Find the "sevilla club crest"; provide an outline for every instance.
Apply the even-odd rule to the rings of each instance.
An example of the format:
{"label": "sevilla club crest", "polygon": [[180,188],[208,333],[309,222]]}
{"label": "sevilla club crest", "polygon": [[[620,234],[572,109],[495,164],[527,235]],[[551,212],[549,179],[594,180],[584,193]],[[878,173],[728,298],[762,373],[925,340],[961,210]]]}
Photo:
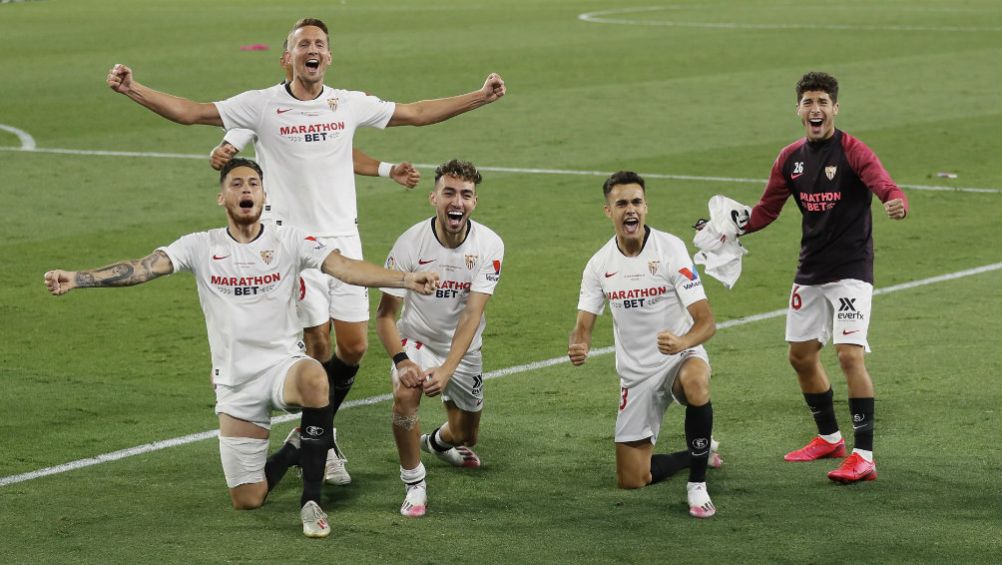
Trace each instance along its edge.
{"label": "sevilla club crest", "polygon": [[274,254],[273,250],[261,250],[260,255],[265,264],[270,264],[274,258]]}
{"label": "sevilla club crest", "polygon": [[836,174],[837,170],[837,166],[828,166],[824,169],[826,177],[830,180],[833,180]]}

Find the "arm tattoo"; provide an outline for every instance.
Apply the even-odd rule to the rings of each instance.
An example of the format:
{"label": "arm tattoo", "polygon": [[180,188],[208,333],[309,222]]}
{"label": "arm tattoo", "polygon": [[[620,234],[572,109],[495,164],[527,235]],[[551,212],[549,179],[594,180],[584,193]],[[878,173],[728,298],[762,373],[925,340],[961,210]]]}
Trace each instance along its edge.
{"label": "arm tattoo", "polygon": [[158,250],[148,256],[138,260],[125,261],[97,269],[76,272],[75,282],[78,287],[102,287],[129,286],[143,283],[158,277],[172,272],[173,266],[168,256],[162,250]]}

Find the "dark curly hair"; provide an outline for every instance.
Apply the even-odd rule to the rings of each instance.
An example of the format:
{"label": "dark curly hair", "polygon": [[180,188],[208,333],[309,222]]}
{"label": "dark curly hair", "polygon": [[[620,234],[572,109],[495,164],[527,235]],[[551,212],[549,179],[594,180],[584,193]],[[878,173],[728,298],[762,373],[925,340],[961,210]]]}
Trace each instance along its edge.
{"label": "dark curly hair", "polygon": [[797,103],[799,104],[804,92],[811,91],[822,91],[827,93],[830,97],[833,103],[837,102],[839,85],[837,80],[832,76],[826,73],[813,71],[807,73],[800,79],[796,85],[796,89]]}
{"label": "dark curly hair", "polygon": [[471,162],[453,159],[438,166],[435,170],[435,179],[436,183],[442,176],[447,175],[456,177],[468,182],[472,182],[477,186],[482,180],[482,176]]}

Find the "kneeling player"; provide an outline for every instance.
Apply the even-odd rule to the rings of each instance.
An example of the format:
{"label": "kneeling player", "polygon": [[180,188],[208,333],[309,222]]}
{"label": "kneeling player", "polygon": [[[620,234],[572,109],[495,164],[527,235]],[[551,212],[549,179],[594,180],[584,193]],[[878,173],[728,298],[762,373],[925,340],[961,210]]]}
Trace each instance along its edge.
{"label": "kneeling player", "polygon": [[[141,259],[125,261],[103,268],[77,272],[56,270],[45,273],[44,281],[51,294],[62,295],[76,288],[130,286],[180,271],[190,271],[195,277],[208,334],[213,366],[212,372],[220,427],[219,438],[222,463],[233,506],[238,509],[258,508],[292,462],[301,463],[304,481],[300,515],[306,537],[325,537],[331,532],[326,515],[319,506],[324,476],[324,462],[333,440],[327,377],[322,365],[305,355],[296,312],[299,270],[315,268],[355,285],[408,288],[423,293],[432,292],[437,276],[433,273],[399,273],[347,258],[316,239],[288,226],[263,225],[260,221],[265,196],[258,164],[245,159],[233,159],[221,170],[221,189],[216,201],[227,213],[227,227],[187,235]],[[301,437],[287,443],[266,463],[271,409],[302,408]]]}
{"label": "kneeling player", "polygon": [[[644,180],[634,172],[618,172],[604,182],[605,213],[614,223],[615,236],[592,257],[583,273],[576,324],[569,340],[568,355],[574,366],[585,363],[595,322],[608,300],[613,314],[617,372],[620,378],[621,392],[615,436],[618,486],[622,488],[638,488],[661,481],[682,468],[689,467],[687,497],[691,515],[701,519],[713,516],[716,510],[708,495],[705,480],[707,465],[719,467],[721,462],[712,439],[712,409],[709,390],[710,366],[703,345],[715,332],[714,317],[683,241],[670,234],[646,227],[647,208]],[[673,399],[686,406],[685,431],[688,450],[669,454],[652,455],[666,409]]]}
{"label": "kneeling player", "polygon": [[[405,500],[400,510],[403,516],[418,517],[425,515],[427,504],[425,469],[419,457],[422,449],[457,467],[479,468],[481,459],[469,448],[476,444],[483,400],[481,346],[485,323],[484,310],[499,280],[504,251],[503,242],[495,232],[469,218],[477,203],[477,187],[482,177],[470,162],[452,160],[436,168],[434,189],[429,198],[436,211],[434,216],[415,225],[398,238],[385,264],[389,268],[409,272],[425,267],[436,270],[440,276],[439,287],[434,294],[426,296],[384,289],[377,315],[377,330],[381,341],[394,362],[392,373],[394,392],[392,423],[400,460],[400,476],[406,487]],[[420,435],[418,410],[422,395],[442,395],[449,420],[430,434]],[[402,304],[403,310],[400,320],[396,320]]]}

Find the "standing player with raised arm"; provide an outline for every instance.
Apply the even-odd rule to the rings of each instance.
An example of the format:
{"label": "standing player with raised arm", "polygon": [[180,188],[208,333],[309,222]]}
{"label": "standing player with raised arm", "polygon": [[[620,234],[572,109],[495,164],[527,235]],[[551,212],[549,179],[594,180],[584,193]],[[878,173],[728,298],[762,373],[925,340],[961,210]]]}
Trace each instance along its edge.
{"label": "standing player with raised arm", "polygon": [[[167,119],[184,124],[198,124],[250,129],[257,135],[259,155],[269,170],[272,213],[279,219],[316,234],[328,246],[339,249],[346,257],[362,258],[362,248],[358,232],[351,141],[357,128],[434,124],[499,100],[506,92],[504,81],[498,74],[489,74],[481,89],[453,97],[402,104],[386,102],[364,93],[331,88],[324,84],[325,74],[333,59],[326,25],[319,19],[301,19],[293,27],[288,40],[293,81],[262,90],[248,91],[218,103],[199,103],[150,89],[134,80],[131,68],[116,64],[105,78],[109,87]],[[308,353],[323,363],[330,381],[331,401],[335,413],[353,384],[358,365],[367,348],[368,296],[363,288],[339,282],[316,271],[304,272],[300,315]],[[332,321],[337,346],[332,351],[330,337]]]}
{"label": "standing player with raised arm", "polygon": [[854,450],[837,469],[827,473],[831,480],[843,483],[876,480],[877,473],[873,455],[874,387],[864,361],[864,353],[870,351],[867,338],[873,288],[873,249],[871,204],[874,193],[879,197],[890,220],[903,220],[908,212],[908,201],[873,152],[859,140],[835,128],[835,119],[839,111],[837,79],[825,73],[809,72],[796,84],[797,112],[806,136],[784,148],[773,164],[770,177],[760,201],[753,208],[744,233],[756,232],[774,221],[791,195],[803,215],[800,256],[787,311],[786,340],[789,344],[789,360],[797,374],[802,394],[815,420],[819,434],[804,447],[786,454],[786,461],[808,461],[845,455],[845,444],[836,421],[830,382],[820,360],[820,351],[829,338],[834,342],[840,366],[848,384],[849,407],[854,433]]}
{"label": "standing player with raised arm", "polygon": [[[450,160],[435,170],[435,186],[428,198],[435,209],[435,216],[411,227],[397,239],[386,261],[386,268],[409,272],[425,268],[435,270],[441,278],[435,294],[428,295],[384,289],[377,313],[377,332],[394,365],[391,371],[394,395],[392,426],[400,460],[400,473],[406,492],[400,511],[403,516],[418,517],[425,515],[427,504],[426,470],[419,456],[422,449],[457,467],[480,468],[480,459],[470,448],[476,444],[483,405],[481,343],[486,320],[484,310],[500,278],[504,253],[504,244],[496,232],[469,218],[478,203],[477,188],[482,176],[468,161]],[[441,394],[447,413],[447,422],[428,434],[420,435],[418,411],[422,395],[434,397]]]}
{"label": "standing player with raised arm", "polygon": [[[573,365],[582,365],[587,360],[594,324],[608,301],[613,315],[616,364],[621,390],[615,437],[618,487],[626,489],[640,488],[663,480],[688,466],[687,499],[691,516],[705,518],[715,515],[715,507],[708,495],[705,476],[708,465],[719,467],[721,463],[712,436],[713,411],[710,399],[710,365],[703,344],[715,334],[715,321],[696,269],[683,242],[676,236],[646,226],[647,206],[644,179],[633,172],[619,171],[604,182],[605,214],[614,224],[615,236],[590,259],[583,273],[576,324],[569,338],[568,355]],[[686,407],[685,423],[686,451],[652,455],[666,410],[674,399]]]}
{"label": "standing player with raised arm", "polygon": [[[299,270],[314,267],[356,285],[401,287],[429,294],[438,279],[434,273],[400,273],[346,257],[317,239],[292,227],[261,224],[260,219],[265,198],[261,170],[252,160],[233,159],[222,169],[218,204],[226,209],[227,227],[190,234],[140,260],[125,261],[102,268],[75,272],[55,270],[44,273],[44,284],[53,295],[63,295],[76,288],[132,286],[180,271],[189,271],[195,276],[209,340],[219,431],[220,455],[233,506],[238,509],[260,508],[269,492],[283,476],[291,459],[300,462],[304,474],[300,516],[306,537],[326,537],[331,531],[326,515],[320,508],[325,457],[331,443],[330,406],[327,377],[319,363],[305,355],[295,311]],[[286,444],[266,462],[271,409],[288,410],[302,407],[301,440]]]}

